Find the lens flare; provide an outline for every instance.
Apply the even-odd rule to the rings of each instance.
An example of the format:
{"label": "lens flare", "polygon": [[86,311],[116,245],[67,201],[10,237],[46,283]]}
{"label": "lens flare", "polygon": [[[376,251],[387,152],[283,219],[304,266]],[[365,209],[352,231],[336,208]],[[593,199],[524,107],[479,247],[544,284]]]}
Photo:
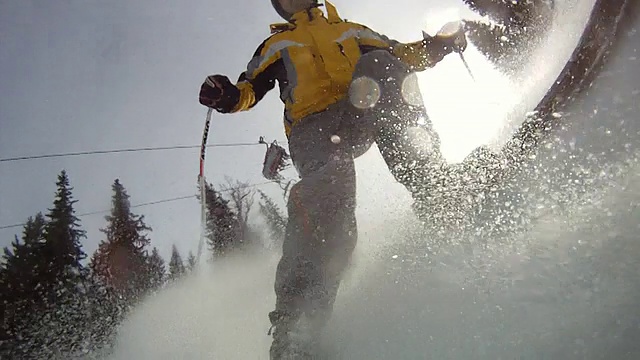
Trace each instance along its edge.
{"label": "lens flare", "polygon": [[419,86],[418,78],[416,74],[412,73],[403,80],[401,87],[401,94],[405,102],[410,105],[415,106],[423,106],[423,101]]}
{"label": "lens flare", "polygon": [[374,107],[379,100],[381,95],[381,90],[378,83],[369,77],[364,76],[353,80],[349,89],[349,98],[354,107],[361,109],[366,109]]}

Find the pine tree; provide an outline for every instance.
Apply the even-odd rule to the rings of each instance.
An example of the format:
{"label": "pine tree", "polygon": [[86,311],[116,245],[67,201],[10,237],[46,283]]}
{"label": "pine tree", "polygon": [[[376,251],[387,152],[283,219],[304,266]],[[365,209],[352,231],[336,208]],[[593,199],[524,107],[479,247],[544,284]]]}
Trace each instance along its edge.
{"label": "pine tree", "polygon": [[20,344],[17,339],[29,339],[30,321],[34,314],[40,314],[44,306],[42,301],[43,295],[39,290],[39,273],[43,268],[40,257],[44,242],[44,229],[46,223],[43,214],[39,213],[34,217],[30,217],[23,228],[22,243],[16,236],[11,245],[12,249],[4,247],[4,259],[2,268],[0,272],[0,283],[4,289],[0,294],[0,308],[3,315],[2,329],[0,333],[0,337],[6,345],[4,351],[10,351],[14,354],[0,352],[0,356],[4,355],[9,356],[19,354]]}
{"label": "pine tree", "polygon": [[98,281],[111,288],[131,305],[136,302],[148,287],[148,258],[145,248],[151,243],[146,233],[152,230],[144,223],[144,216],[132,214],[129,196],[123,186],[117,178],[112,186],[113,192],[111,214],[105,217],[107,221],[107,226],[100,230],[106,235],[106,239],[101,242],[97,250],[92,257],[90,264],[92,270]]}
{"label": "pine tree", "polygon": [[271,198],[262,191],[258,190],[261,200],[259,203],[259,209],[260,213],[264,218],[267,224],[268,234],[272,244],[275,245],[281,244],[284,239],[287,222],[286,216],[284,216],[279,208]]}
{"label": "pine tree", "polygon": [[188,255],[187,262],[187,270],[190,272],[194,270],[196,266],[196,259],[193,253],[190,251]]}
{"label": "pine tree", "polygon": [[35,218],[30,216],[23,229],[22,242],[16,236],[14,242],[11,244],[13,251],[5,247],[4,250],[4,265],[2,271],[2,280],[6,287],[7,291],[3,291],[1,295],[4,301],[10,297],[16,299],[29,299],[35,301],[39,298],[39,294],[33,293],[38,281],[36,277],[39,266],[37,255],[41,250],[44,242],[44,230],[46,222],[42,214],[38,213]]}
{"label": "pine tree", "polygon": [[225,254],[230,251],[232,247],[239,244],[238,237],[239,232],[237,215],[231,209],[229,205],[229,201],[224,199],[219,192],[215,190],[212,184],[207,183],[205,186],[205,195],[207,214],[206,230],[207,244],[214,257]]}
{"label": "pine tree", "polygon": [[28,221],[23,233],[23,242],[16,241],[12,244],[13,251],[5,249],[6,266],[3,277],[12,289],[11,298],[6,302],[5,316],[14,320],[5,320],[15,341],[11,346],[10,357],[24,357],[49,358],[57,354],[71,354],[78,350],[86,328],[86,316],[87,270],[81,262],[87,257],[82,248],[81,241],[85,236],[85,232],[80,229],[74,208],[76,202],[73,198],[69,178],[64,170],[59,174],[56,184],[57,188],[53,205],[46,215],[47,221],[40,215]]}
{"label": "pine tree", "polygon": [[107,286],[97,277],[92,272],[89,278],[87,295],[86,299],[88,312],[87,317],[88,330],[85,339],[90,349],[94,351],[100,351],[113,345],[117,334],[117,327],[125,317],[129,308],[128,304],[124,300],[113,288]]}
{"label": "pine tree", "polygon": [[147,291],[152,292],[157,290],[161,288],[164,284],[166,277],[166,268],[164,260],[159,253],[158,249],[154,247],[151,254],[147,259],[146,272],[146,285],[145,287]]}
{"label": "pine tree", "polygon": [[180,254],[176,246],[173,244],[171,256],[169,264],[169,276],[171,280],[178,279],[184,275],[186,269],[185,268],[184,263]]}
{"label": "pine tree", "polygon": [[52,289],[59,288],[55,293],[49,293],[49,299],[51,304],[59,303],[58,299],[59,291],[74,293],[77,286],[83,283],[87,275],[87,270],[81,262],[87,257],[82,249],[81,240],[86,237],[86,232],[79,227],[79,220],[75,215],[74,204],[78,201],[73,199],[69,178],[64,170],[58,176],[56,193],[53,206],[46,215],[48,219],[44,229],[44,237],[45,243],[44,250],[48,268],[41,281]]}
{"label": "pine tree", "polygon": [[44,317],[38,325],[37,338],[47,344],[47,350],[56,353],[72,353],[78,350],[85,328],[85,300],[87,289],[87,283],[88,270],[83,263],[87,256],[82,247],[81,240],[86,237],[86,232],[80,228],[79,220],[75,215],[74,205],[78,201],[73,199],[72,190],[67,172],[63,170],[59,175],[56,183],[57,189],[54,200],[53,206],[46,215],[48,219],[44,229],[44,253],[42,259],[46,270],[40,280],[39,287],[44,283],[45,297],[48,309],[44,313]]}

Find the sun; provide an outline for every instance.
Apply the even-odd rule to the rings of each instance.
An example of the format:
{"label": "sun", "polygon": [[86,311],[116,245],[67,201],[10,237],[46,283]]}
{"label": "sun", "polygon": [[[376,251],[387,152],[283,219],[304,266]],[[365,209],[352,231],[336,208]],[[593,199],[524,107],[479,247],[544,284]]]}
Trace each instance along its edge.
{"label": "sun", "polygon": [[[481,145],[493,146],[500,132],[507,123],[507,116],[518,101],[518,87],[496,68],[470,43],[464,54],[470,69],[471,75],[457,53],[450,54],[433,68],[419,74],[418,79],[426,108],[435,129],[441,137],[441,151],[447,161],[453,163],[462,161],[472,150]],[[426,21],[428,33],[435,34],[439,28],[447,22],[459,20],[460,16],[458,9],[449,9],[436,14],[431,13]]]}

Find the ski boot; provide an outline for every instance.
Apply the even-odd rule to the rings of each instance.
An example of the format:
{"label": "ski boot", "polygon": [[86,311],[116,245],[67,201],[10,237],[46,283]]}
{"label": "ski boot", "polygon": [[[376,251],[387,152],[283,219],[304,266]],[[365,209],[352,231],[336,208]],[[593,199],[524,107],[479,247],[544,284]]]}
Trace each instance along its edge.
{"label": "ski boot", "polygon": [[473,151],[459,164],[445,164],[424,173],[422,182],[411,189],[414,202],[412,207],[415,214],[421,221],[430,227],[434,234],[446,235],[464,228],[473,222],[476,215],[490,192],[499,187],[505,176],[508,164],[505,156],[494,152],[485,146],[480,146]]}
{"label": "ski boot", "polygon": [[272,325],[267,335],[273,335],[272,343],[270,349],[270,360],[309,360],[314,359],[313,353],[307,339],[302,336],[298,325],[299,319],[293,315],[280,311],[273,311],[268,314]]}
{"label": "ski boot", "polygon": [[473,150],[464,160],[461,165],[461,169],[463,178],[468,184],[469,189],[472,193],[479,194],[489,191],[500,184],[502,181],[508,165],[506,157],[502,154],[491,151],[488,147],[483,145]]}

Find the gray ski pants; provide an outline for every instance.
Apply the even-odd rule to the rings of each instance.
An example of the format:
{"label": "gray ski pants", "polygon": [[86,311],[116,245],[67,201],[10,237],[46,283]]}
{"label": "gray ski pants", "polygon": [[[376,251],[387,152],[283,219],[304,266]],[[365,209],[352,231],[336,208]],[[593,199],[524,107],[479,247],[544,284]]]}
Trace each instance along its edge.
{"label": "gray ski pants", "polygon": [[[320,321],[320,328],[329,317],[342,276],[349,263],[357,241],[357,227],[355,213],[356,178],[354,160],[376,142],[389,168],[395,177],[411,191],[427,169],[441,161],[438,138],[431,128],[423,106],[408,106],[399,96],[397,91],[409,72],[405,66],[387,53],[377,51],[362,57],[353,78],[363,75],[378,81],[382,95],[376,107],[364,110],[354,107],[348,98],[323,111],[309,116],[293,127],[289,140],[289,149],[294,164],[301,178],[291,189],[288,202],[288,221],[281,259],[277,267],[275,286],[276,308],[270,315],[272,323],[276,325],[296,320],[303,312]],[[407,140],[407,129],[422,129],[423,136],[416,145]],[[430,137],[431,146],[424,152],[424,136]],[[384,83],[390,76],[398,80],[393,83]],[[333,134],[341,138],[339,143],[332,142]]]}

